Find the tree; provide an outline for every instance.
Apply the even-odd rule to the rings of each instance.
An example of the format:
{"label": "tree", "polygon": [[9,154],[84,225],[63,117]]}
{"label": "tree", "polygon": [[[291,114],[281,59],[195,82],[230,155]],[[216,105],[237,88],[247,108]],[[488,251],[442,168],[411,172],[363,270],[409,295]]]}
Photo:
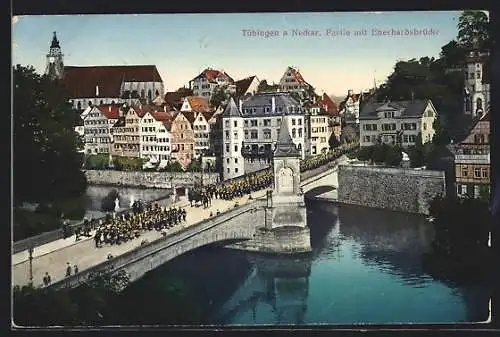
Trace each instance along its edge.
{"label": "tree", "polygon": [[105,212],[109,212],[114,211],[115,207],[115,201],[118,197],[119,200],[119,195],[118,190],[114,189],[111,191],[102,199],[101,204],[101,210]]}
{"label": "tree", "polygon": [[82,160],[77,151],[82,142],[74,130],[75,113],[68,102],[68,96],[64,89],[59,81],[51,81],[45,76],[41,76],[36,73],[33,67],[24,67],[18,64],[13,70],[14,91],[13,96],[13,107],[14,169],[14,201],[16,205],[24,201],[41,202],[81,196],[85,191],[87,182],[84,174],[81,170]]}
{"label": "tree", "polygon": [[107,154],[99,154],[95,155],[88,155],[85,161],[85,168],[88,169],[92,169],[101,170],[109,167],[109,155]]}
{"label": "tree", "polygon": [[227,86],[220,86],[215,89],[210,99],[210,105],[215,108],[219,107],[220,105],[225,103],[230,96],[227,92]]}
{"label": "tree", "polygon": [[392,166],[396,167],[401,165],[402,157],[402,150],[403,149],[398,146],[389,146],[386,151],[385,155],[384,162],[387,166]]}
{"label": "tree", "polygon": [[182,97],[191,96],[193,95],[193,90],[185,87],[180,87],[182,88],[177,89],[177,92],[181,94]]}
{"label": "tree", "polygon": [[464,65],[465,60],[466,52],[462,45],[459,44],[456,40],[452,40],[441,48],[440,57],[443,62],[442,66],[446,68],[453,68]]}
{"label": "tree", "polygon": [[458,30],[458,41],[464,49],[469,50],[475,48],[474,44],[476,40],[479,51],[485,51],[491,48],[490,38],[491,28],[492,26],[486,13],[479,10],[466,10],[459,16]]}
{"label": "tree", "polygon": [[274,85],[269,85],[267,81],[265,79],[261,81],[260,82],[257,88],[257,92],[264,92],[277,91],[275,90],[279,88],[279,85],[273,84]]}
{"label": "tree", "polygon": [[329,145],[330,149],[333,149],[338,147],[342,144],[341,143],[337,136],[332,132],[332,133],[329,139]]}

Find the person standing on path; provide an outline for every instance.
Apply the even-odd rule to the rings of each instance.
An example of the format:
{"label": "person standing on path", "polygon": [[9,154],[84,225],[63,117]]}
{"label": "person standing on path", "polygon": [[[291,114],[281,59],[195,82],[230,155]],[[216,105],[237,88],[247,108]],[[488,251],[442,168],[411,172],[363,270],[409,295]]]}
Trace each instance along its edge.
{"label": "person standing on path", "polygon": [[72,269],[69,262],[67,262],[66,274],[66,278],[67,277],[71,276],[71,273]]}
{"label": "person standing on path", "polygon": [[76,275],[78,272],[78,267],[75,263],[74,268],[74,274]]}

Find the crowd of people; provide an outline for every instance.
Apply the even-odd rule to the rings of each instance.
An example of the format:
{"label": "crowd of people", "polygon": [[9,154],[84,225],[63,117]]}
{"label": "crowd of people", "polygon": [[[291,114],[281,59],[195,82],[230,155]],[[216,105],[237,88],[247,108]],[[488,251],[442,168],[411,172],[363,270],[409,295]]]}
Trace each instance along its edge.
{"label": "crowd of people", "polygon": [[114,218],[110,218],[102,224],[98,226],[94,236],[95,246],[100,247],[104,244],[115,245],[119,245],[135,238],[141,237],[141,232],[155,230],[159,231],[171,228],[186,220],[187,213],[185,209],[172,207],[168,208],[155,204],[144,205],[141,201],[136,201],[132,206],[132,211],[122,213]]}
{"label": "crowd of people", "polygon": [[318,156],[317,156],[303,160],[300,164],[300,168],[301,172],[315,169],[341,157],[344,154],[351,150],[354,145],[352,146],[347,146],[335,149],[335,150],[327,152]]}

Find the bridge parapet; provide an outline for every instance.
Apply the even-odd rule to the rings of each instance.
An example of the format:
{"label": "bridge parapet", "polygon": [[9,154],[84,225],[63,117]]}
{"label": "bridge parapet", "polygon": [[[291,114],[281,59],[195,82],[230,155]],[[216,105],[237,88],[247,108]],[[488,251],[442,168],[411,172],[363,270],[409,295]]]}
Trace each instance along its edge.
{"label": "bridge parapet", "polygon": [[[193,225],[168,236],[138,247],[126,253],[109,260],[105,260],[101,263],[55,283],[51,287],[58,289],[68,287],[75,287],[99,275],[118,272],[125,269],[132,281],[139,278],[147,272],[172,259],[188,251],[214,242],[235,239],[251,239],[257,226],[261,225],[255,212],[262,210],[262,221],[264,221],[264,215],[263,208],[265,201],[261,199],[255,199],[254,201],[224,212],[219,215],[209,219],[205,219]],[[245,213],[251,213],[249,220],[253,219],[255,221],[232,221]],[[198,234],[203,236],[197,238]],[[143,266],[138,267],[139,263]]]}

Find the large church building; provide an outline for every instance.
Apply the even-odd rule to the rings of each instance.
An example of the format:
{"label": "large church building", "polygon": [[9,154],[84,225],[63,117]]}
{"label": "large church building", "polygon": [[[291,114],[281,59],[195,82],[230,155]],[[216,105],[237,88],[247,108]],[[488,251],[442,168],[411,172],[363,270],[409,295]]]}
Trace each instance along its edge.
{"label": "large church building", "polygon": [[46,74],[51,78],[61,80],[69,95],[70,100],[75,110],[83,110],[90,106],[124,103],[132,104],[138,101],[146,103],[153,101],[157,96],[164,97],[164,85],[161,77],[155,65],[106,66],[64,66],[62,51],[55,31],[54,33],[47,58]]}

